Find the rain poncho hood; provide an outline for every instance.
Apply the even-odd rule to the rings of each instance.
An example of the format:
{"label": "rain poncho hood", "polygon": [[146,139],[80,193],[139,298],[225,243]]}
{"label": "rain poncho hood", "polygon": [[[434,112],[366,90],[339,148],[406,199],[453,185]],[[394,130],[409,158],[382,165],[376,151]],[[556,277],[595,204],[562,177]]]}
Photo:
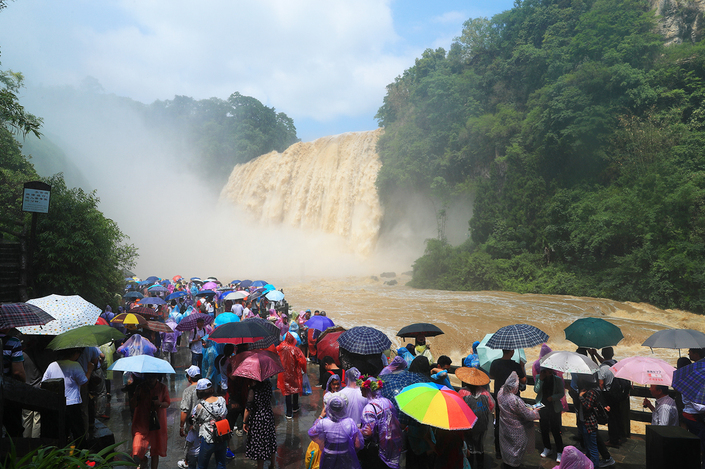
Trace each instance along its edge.
{"label": "rain poncho hood", "polygon": [[[346,396],[337,391],[336,393],[330,393],[324,396],[324,403],[326,407],[326,414],[332,421],[337,422],[346,417],[346,412],[348,404],[348,400]],[[338,375],[333,375],[332,378]],[[329,384],[331,380],[329,379]]]}
{"label": "rain poncho hood", "polygon": [[553,468],[566,469],[593,469],[593,464],[587,456],[586,456],[574,446],[565,446],[562,453],[560,465]]}
{"label": "rain poncho hood", "polygon": [[379,374],[379,376],[392,373],[403,370],[407,368],[407,363],[405,359],[400,356],[396,356],[389,365],[386,366]]}
{"label": "rain poncho hood", "polygon": [[362,375],[356,367],[352,367],[347,370],[345,374],[346,376],[346,386],[350,386],[351,383],[355,384],[357,380]]}
{"label": "rain poncho hood", "polygon": [[480,369],[480,363],[479,356],[477,350],[478,345],[479,347],[480,341],[475,341],[472,345],[472,349],[473,353],[468,355],[463,361],[463,365],[467,367],[476,368]]}
{"label": "rain poncho hood", "polygon": [[333,381],[340,381],[340,376],[337,374],[333,374],[328,378],[325,389],[326,394],[331,392],[331,388],[330,388]]}
{"label": "rain poncho hood", "polygon": [[296,347],[296,340],[291,333],[287,333],[283,342],[276,347],[276,350],[279,355],[282,365],[284,368],[284,372],[278,374],[277,381],[277,386],[284,396],[302,392],[302,375],[306,370],[306,358],[303,354],[300,349]]}
{"label": "rain poncho hood", "polygon": [[502,387],[502,392],[516,394],[518,390],[519,384],[519,380],[518,376],[516,372],[512,372],[505,382],[505,383]]}
{"label": "rain poncho hood", "polygon": [[348,401],[347,412],[346,410],[347,417],[351,417],[357,426],[360,423],[363,409],[368,404],[368,399],[362,396],[361,390],[356,384],[357,379],[359,378],[361,374],[357,368],[353,367],[345,372],[346,387],[342,388],[340,392],[345,395]]}
{"label": "rain poncho hood", "polygon": [[552,350],[545,342],[541,347],[539,357],[539,359],[534,362],[532,367],[532,371],[534,378],[538,375],[539,375],[541,366],[540,365],[540,359],[547,355],[547,354],[552,352]]}
{"label": "rain poncho hood", "polygon": [[411,365],[412,362],[415,357],[414,356],[408,349],[404,347],[401,347],[397,349],[397,356],[401,356],[406,361],[407,365],[407,367]]}

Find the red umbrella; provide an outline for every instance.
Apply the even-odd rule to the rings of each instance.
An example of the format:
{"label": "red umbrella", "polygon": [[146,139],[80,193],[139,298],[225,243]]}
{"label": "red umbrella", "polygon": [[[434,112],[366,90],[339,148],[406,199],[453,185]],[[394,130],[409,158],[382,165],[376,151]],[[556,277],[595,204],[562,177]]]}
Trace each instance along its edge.
{"label": "red umbrella", "polygon": [[232,371],[232,376],[236,376],[253,379],[257,381],[263,381],[279,373],[285,371],[277,353],[264,350],[255,350],[238,353],[231,361]]}
{"label": "red umbrella", "polygon": [[104,318],[100,317],[96,320],[95,326],[96,325],[109,325],[109,324]]}
{"label": "red umbrella", "polygon": [[340,368],[341,364],[339,357],[339,345],[337,340],[345,330],[342,327],[340,331],[331,332],[327,331],[322,337],[318,339],[317,346],[317,357],[321,359],[326,356],[331,356],[334,360],[335,364]]}

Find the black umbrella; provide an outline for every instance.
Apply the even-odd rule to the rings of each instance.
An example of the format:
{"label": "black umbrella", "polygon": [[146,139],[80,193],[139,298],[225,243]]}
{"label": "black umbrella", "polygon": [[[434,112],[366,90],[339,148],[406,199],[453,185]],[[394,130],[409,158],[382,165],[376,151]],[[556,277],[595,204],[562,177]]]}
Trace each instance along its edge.
{"label": "black umbrella", "polygon": [[281,330],[274,324],[269,321],[258,317],[244,319],[243,322],[253,322],[258,324],[268,331],[268,335],[263,338],[252,343],[249,347],[250,350],[261,349],[265,349],[273,345],[278,345],[280,342],[280,336]]}
{"label": "black umbrella", "polygon": [[441,329],[434,325],[429,323],[416,323],[403,327],[397,334],[397,336],[406,338],[409,337],[416,337],[420,335],[427,337],[431,337],[443,334],[445,333]]}
{"label": "black umbrella", "polygon": [[664,329],[653,334],[641,345],[653,348],[683,349],[688,348],[705,348],[705,334],[699,331],[690,329]]}
{"label": "black umbrella", "polygon": [[271,334],[256,321],[241,321],[239,322],[233,322],[224,324],[218,327],[207,337],[217,343],[231,343],[235,344],[248,343],[253,343]]}

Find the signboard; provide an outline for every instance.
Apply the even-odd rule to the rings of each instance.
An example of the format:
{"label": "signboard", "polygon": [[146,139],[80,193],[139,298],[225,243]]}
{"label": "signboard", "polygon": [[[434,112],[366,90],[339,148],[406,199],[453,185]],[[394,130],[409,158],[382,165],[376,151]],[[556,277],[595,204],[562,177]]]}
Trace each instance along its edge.
{"label": "signboard", "polygon": [[39,181],[24,183],[24,188],[22,210],[25,212],[48,213],[49,207],[51,186]]}

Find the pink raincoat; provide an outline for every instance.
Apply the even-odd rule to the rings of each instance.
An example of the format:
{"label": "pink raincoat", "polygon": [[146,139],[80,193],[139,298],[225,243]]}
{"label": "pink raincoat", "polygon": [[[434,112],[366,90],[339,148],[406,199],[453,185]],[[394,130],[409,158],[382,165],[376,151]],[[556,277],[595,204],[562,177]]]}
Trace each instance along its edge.
{"label": "pink raincoat", "polygon": [[296,347],[296,340],[293,335],[287,332],[284,342],[280,343],[276,348],[282,364],[284,368],[284,372],[278,374],[277,381],[277,386],[284,396],[294,394],[302,393],[302,378],[303,374],[307,369],[307,363],[306,358],[298,347]]}
{"label": "pink raincoat", "polygon": [[539,419],[539,410],[532,410],[527,407],[520,397],[516,395],[519,384],[517,372],[512,372],[498,393],[497,402],[500,408],[500,448],[503,462],[511,466],[520,466],[527,449],[534,449],[534,421]]}

